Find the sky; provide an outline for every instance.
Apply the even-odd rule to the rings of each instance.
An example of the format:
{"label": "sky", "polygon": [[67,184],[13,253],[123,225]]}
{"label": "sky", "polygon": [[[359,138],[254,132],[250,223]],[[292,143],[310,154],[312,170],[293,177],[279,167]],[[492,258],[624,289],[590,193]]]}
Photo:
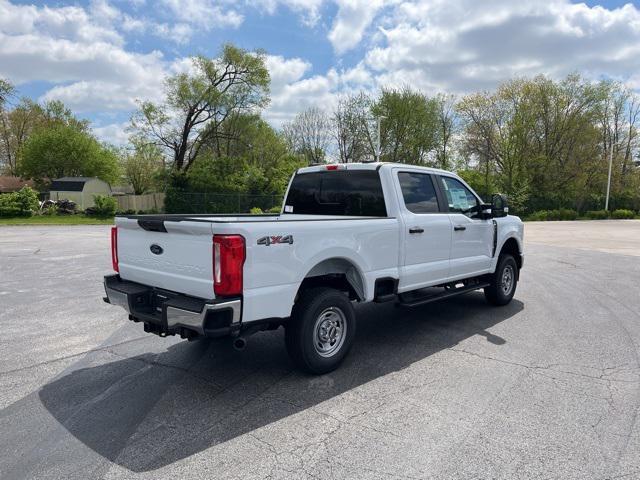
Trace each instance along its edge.
{"label": "sky", "polygon": [[362,90],[376,92],[383,87],[411,86],[431,95],[443,92],[460,95],[479,90],[489,90],[511,77],[544,74],[557,79],[575,71],[590,79],[613,78],[640,91],[640,3],[611,0],[575,2],[568,0],[239,0],[109,0],[32,2],[0,0],[0,76],[9,80],[17,87],[19,94],[43,101],[56,99],[61,100],[79,116],[90,120],[95,134],[103,140],[118,144],[126,143],[128,121],[139,100],[161,101],[165,77],[188,69],[192,55],[215,56],[226,41],[250,50],[265,49],[271,78],[271,103],[263,115],[276,129],[307,106],[330,109],[339,97]]}

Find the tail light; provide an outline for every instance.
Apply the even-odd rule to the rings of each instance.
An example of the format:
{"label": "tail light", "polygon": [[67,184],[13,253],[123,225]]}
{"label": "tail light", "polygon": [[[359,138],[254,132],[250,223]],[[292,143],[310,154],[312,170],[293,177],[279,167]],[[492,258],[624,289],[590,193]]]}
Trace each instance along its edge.
{"label": "tail light", "polygon": [[240,295],[243,289],[243,267],[245,259],[245,241],[243,237],[239,235],[213,235],[213,269],[214,293],[221,296]]}
{"label": "tail light", "polygon": [[111,247],[112,261],[113,271],[119,272],[118,256],[117,245],[117,227],[111,227]]}

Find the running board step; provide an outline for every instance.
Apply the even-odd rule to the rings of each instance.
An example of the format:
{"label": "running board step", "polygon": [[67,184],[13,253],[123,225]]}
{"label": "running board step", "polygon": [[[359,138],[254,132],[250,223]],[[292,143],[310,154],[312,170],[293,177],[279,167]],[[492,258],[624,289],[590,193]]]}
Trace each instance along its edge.
{"label": "running board step", "polygon": [[469,285],[444,291],[440,293],[422,296],[412,295],[408,295],[409,292],[399,295],[398,298],[400,306],[413,307],[430,303],[436,301],[452,297],[486,287],[490,285],[490,282],[479,282]]}

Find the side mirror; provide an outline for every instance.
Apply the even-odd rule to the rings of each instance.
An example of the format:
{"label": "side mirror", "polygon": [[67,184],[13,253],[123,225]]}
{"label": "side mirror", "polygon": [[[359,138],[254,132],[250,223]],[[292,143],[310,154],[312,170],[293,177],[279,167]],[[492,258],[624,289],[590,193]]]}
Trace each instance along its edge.
{"label": "side mirror", "polygon": [[495,218],[504,217],[508,215],[509,209],[506,195],[500,194],[495,194],[492,196],[491,209],[491,215]]}

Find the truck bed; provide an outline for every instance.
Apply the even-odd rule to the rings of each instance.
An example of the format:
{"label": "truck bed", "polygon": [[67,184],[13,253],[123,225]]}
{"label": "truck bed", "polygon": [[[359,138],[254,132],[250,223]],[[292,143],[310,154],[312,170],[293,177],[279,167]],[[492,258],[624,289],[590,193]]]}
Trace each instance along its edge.
{"label": "truck bed", "polygon": [[310,215],[290,214],[286,214],[213,214],[209,215],[197,214],[173,214],[151,215],[119,215],[115,218],[122,218],[152,222],[181,222],[185,221],[217,223],[267,222],[274,221],[282,222],[301,221],[353,220],[365,220],[385,218],[391,217],[370,217],[354,216],[332,215]]}

